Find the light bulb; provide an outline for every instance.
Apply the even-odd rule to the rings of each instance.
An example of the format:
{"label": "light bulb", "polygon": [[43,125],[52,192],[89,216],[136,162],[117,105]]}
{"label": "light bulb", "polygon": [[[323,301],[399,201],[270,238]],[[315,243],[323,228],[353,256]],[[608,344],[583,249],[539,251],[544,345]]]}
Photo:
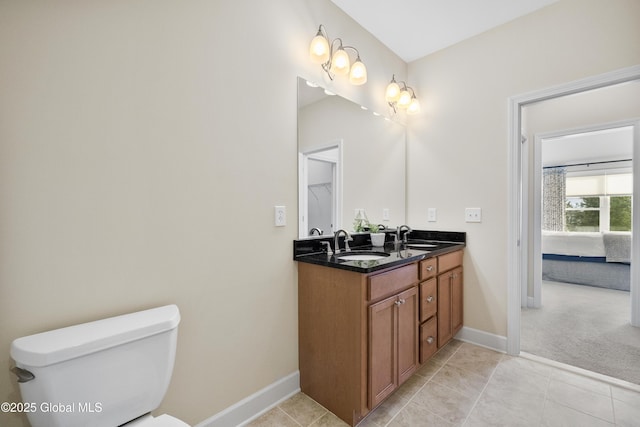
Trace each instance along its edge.
{"label": "light bulb", "polygon": [[412,98],[411,95],[408,90],[405,89],[400,92],[400,94],[399,98],[397,102],[397,106],[400,108],[408,108]]}
{"label": "light bulb", "polygon": [[420,104],[418,100],[415,96],[413,96],[409,105],[407,109],[407,114],[413,115],[419,113],[420,109]]}
{"label": "light bulb", "polygon": [[398,84],[394,81],[393,81],[387,86],[386,91],[386,101],[389,102],[393,103],[398,101],[400,94],[400,88]]}
{"label": "light bulb", "polygon": [[367,82],[367,73],[366,68],[363,62],[361,62],[359,56],[354,63],[351,68],[349,80],[351,84],[356,85],[361,85]]}
{"label": "light bulb", "polygon": [[318,34],[313,38],[311,42],[309,51],[311,60],[316,63],[323,64],[329,61],[330,54],[330,50],[328,40],[318,30]]}
{"label": "light bulb", "polygon": [[348,55],[344,48],[340,47],[334,54],[331,61],[331,67],[330,71],[335,74],[341,75],[345,75],[349,73],[350,67],[350,60]]}

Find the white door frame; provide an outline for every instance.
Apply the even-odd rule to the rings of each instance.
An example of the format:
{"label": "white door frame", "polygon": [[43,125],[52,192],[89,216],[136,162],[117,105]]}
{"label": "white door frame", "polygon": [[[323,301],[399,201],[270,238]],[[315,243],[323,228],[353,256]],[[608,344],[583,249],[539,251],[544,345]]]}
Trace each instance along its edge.
{"label": "white door frame", "polygon": [[[314,158],[335,163],[335,170],[333,194],[334,202],[332,218],[335,230],[341,228],[342,220],[342,191],[343,169],[343,140],[335,140],[321,147],[315,147],[306,151],[298,153],[298,185],[299,193],[298,197],[299,205],[299,228],[298,232],[299,238],[308,237],[308,178],[307,174],[309,158]],[[323,157],[320,153],[337,148],[338,152],[337,159],[331,159]]]}
{"label": "white door frame", "polygon": [[[633,127],[633,147],[640,147],[640,142],[637,138],[640,119],[628,119],[619,121],[556,131],[536,134],[534,140],[534,181],[533,214],[533,228],[534,232],[533,239],[533,294],[527,301],[527,307],[538,308],[542,306],[542,254],[541,244],[542,214],[542,142],[546,139],[557,138],[569,135],[586,133],[625,127]],[[630,293],[640,292],[637,282],[631,281]],[[633,186],[633,199],[640,198],[640,188]],[[640,254],[636,253],[631,265],[637,265],[640,261]],[[526,296],[527,284],[524,280],[522,291]],[[639,153],[635,150],[633,158]],[[634,309],[633,304],[630,309]]]}
{"label": "white door frame", "polygon": [[[507,279],[508,295],[507,330],[507,353],[513,355],[520,354],[520,326],[522,301],[526,299],[526,294],[522,296],[522,281],[527,281],[528,255],[526,249],[528,245],[528,219],[526,215],[529,211],[528,188],[522,185],[528,181],[528,170],[522,166],[524,142],[521,133],[522,125],[521,110],[523,106],[537,102],[640,79],[640,64],[607,73],[512,97],[508,101],[508,217],[507,244]],[[633,292],[631,296],[632,312],[636,314],[630,321],[635,326],[640,326],[640,292]],[[634,187],[640,186],[640,161],[633,161]],[[640,282],[640,267],[632,262],[631,271],[631,282]],[[640,238],[635,237],[639,234],[634,232],[632,242],[632,254],[640,254]],[[633,230],[640,230],[640,215],[635,214],[633,220]],[[634,198],[632,208],[634,213],[640,212],[640,200]],[[638,128],[635,128],[634,140],[638,139]]]}

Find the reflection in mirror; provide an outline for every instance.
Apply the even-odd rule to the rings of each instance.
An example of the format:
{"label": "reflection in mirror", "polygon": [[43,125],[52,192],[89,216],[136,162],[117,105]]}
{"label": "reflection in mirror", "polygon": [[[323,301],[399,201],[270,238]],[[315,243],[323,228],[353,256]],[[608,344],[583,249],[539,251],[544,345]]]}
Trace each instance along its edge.
{"label": "reflection in mirror", "polygon": [[364,209],[369,220],[373,223],[393,227],[405,223],[405,129],[403,125],[373,114],[354,103],[339,96],[328,96],[322,88],[308,86],[304,79],[298,77],[298,146],[299,168],[299,234],[300,238],[321,233],[329,235],[342,228],[352,231],[356,209]]}
{"label": "reflection in mirror", "polygon": [[300,188],[308,188],[303,196],[307,198],[301,205],[301,218],[305,223],[301,228],[309,231],[310,235],[321,235],[326,231],[332,231],[334,226],[338,224],[339,192],[342,187],[340,176],[340,161],[341,145],[337,144],[309,152],[302,152],[302,171],[307,172],[302,176],[303,182]]}

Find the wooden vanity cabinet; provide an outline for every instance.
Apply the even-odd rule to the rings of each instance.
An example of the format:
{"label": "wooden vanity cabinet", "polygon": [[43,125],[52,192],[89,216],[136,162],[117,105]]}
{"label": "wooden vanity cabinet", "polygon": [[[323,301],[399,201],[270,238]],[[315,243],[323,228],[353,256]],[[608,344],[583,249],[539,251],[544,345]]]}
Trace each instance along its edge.
{"label": "wooden vanity cabinet", "polygon": [[418,325],[416,320],[418,316],[418,288],[414,286],[405,291],[374,304],[369,307],[369,346],[370,356],[369,407],[373,408],[379,404],[413,374],[418,366]]}
{"label": "wooden vanity cabinet", "polygon": [[355,426],[373,409],[415,372],[418,366],[418,327],[419,323],[418,278],[418,264],[414,263],[393,269],[367,275],[351,271],[305,263],[298,263],[299,359],[301,390],[350,425]]}
{"label": "wooden vanity cabinet", "polygon": [[438,257],[438,264],[437,289],[438,298],[437,317],[437,337],[438,349],[444,345],[462,328],[463,322],[463,282],[462,251],[457,251]]}
{"label": "wooden vanity cabinet", "polygon": [[419,291],[420,307],[419,346],[420,364],[425,363],[437,350],[448,342],[461,329],[463,322],[463,288],[462,261],[463,251],[461,250],[424,260],[419,263],[420,277]]}

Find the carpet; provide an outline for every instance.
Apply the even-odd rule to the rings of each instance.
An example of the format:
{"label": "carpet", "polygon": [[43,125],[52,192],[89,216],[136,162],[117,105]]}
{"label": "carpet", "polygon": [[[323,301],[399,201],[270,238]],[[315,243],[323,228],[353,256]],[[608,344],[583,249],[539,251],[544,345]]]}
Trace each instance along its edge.
{"label": "carpet", "polygon": [[521,326],[521,350],[542,357],[634,383],[640,385],[640,329],[630,325],[630,301],[629,292],[556,282],[542,281],[542,309],[522,309]]}

